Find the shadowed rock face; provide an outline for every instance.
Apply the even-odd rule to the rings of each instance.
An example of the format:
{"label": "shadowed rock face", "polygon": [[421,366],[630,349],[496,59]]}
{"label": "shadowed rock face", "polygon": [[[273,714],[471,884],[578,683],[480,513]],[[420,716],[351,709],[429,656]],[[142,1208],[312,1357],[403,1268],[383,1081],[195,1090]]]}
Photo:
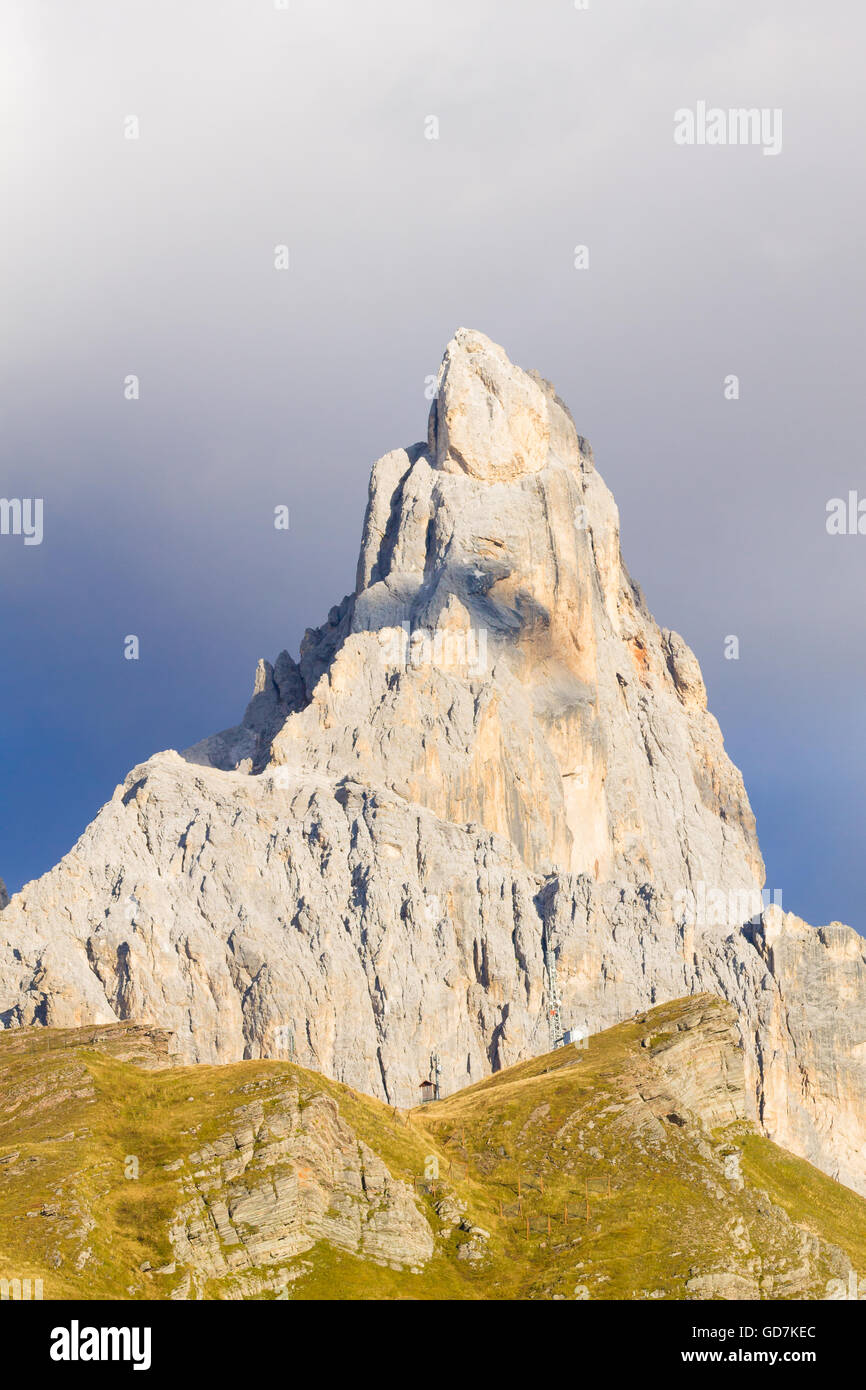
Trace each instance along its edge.
{"label": "shadowed rock face", "polygon": [[387,454],[373,468],[354,591],[305,637],[298,657],[260,663],[243,723],[178,754],[162,752],[134,770],[60,865],[16,896],[0,917],[0,1016],[6,1025],[147,1019],[174,1031],[182,1057],[205,1061],[288,1055],[395,1103],[409,1105],[436,1049],[449,1091],[548,1046],[543,938],[556,952],[564,1022],[594,1031],[664,1000],[704,989],[725,995],[739,1011],[750,1105],[772,1138],[865,1191],[866,1079],[861,1023],[866,987],[863,941],[841,925],[817,931],[775,908],[758,916],[764,873],[748,798],[710,713],[697,661],[681,637],[658,627],[621,561],[617,509],[568,413],[548,382],[516,367],[484,335],[460,329],[446,350],[425,442]]}

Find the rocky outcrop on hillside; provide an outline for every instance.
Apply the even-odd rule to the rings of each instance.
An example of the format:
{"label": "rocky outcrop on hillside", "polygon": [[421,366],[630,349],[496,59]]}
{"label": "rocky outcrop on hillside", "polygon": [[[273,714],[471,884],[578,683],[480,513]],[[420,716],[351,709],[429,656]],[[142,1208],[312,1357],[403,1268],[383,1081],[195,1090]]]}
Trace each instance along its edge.
{"label": "rocky outcrop on hillside", "polygon": [[418,1208],[411,1185],[394,1180],[381,1160],[346,1124],[334,1099],[320,1094],[301,1097],[298,1089],[281,1085],[269,1088],[273,1094],[237,1108],[226,1132],[191,1155],[179,1177],[188,1199],[176,1214],[170,1233],[178,1265],[190,1276],[191,1286],[200,1288],[207,1279],[223,1279],[278,1266],[310,1250],[319,1241],[386,1267],[419,1271],[433,1254],[434,1240],[428,1221]]}
{"label": "rocky outcrop on hillside", "polygon": [[866,1075],[861,1022],[866,994],[866,952],[862,938],[839,924],[816,930],[774,907],[762,912],[763,866],[742,778],[725,753],[694,655],[676,633],[658,628],[620,556],[618,514],[589,449],[549,383],[516,367],[484,335],[460,329],[446,350],[425,442],[386,455],[373,467],[355,588],[304,641],[297,659],[259,662],[252,699],[241,724],[179,753],[160,753],[133,770],[63,862],[14,898],[0,918],[0,1021],[5,1027],[147,1019],[173,1031],[180,1057],[193,1062],[288,1056],[396,1104],[412,1104],[435,1049],[449,1091],[548,1047],[546,945],[555,955],[565,1023],[592,1032],[684,992],[720,992],[738,1009],[751,1109],[773,1139],[866,1192]]}
{"label": "rocky outcrop on hillside", "polygon": [[171,1065],[178,1059],[173,1036],[168,1030],[144,1024],[119,1023],[106,1026],[91,1026],[58,1030],[52,1029],[40,1035],[27,1028],[8,1030],[2,1036],[2,1061],[30,1056],[40,1049],[48,1060],[53,1057],[64,1061],[71,1049],[82,1047],[101,1055],[145,1069],[157,1070]]}
{"label": "rocky outcrop on hillside", "polygon": [[546,1299],[849,1298],[856,1289],[866,1211],[864,1200],[761,1137],[749,1120],[736,1010],[704,993],[667,1003],[591,1038],[533,1058],[435,1103],[403,1112],[290,1063],[254,1060],[221,1067],[170,1067],[162,1031],[125,1023],[65,1030],[26,1028],[0,1032],[0,1280],[23,1268],[42,1281],[47,1299]]}
{"label": "rocky outcrop on hillside", "polygon": [[667,1091],[678,1108],[674,1121],[683,1125],[682,1111],[690,1114],[697,1123],[710,1130],[746,1119],[749,1108],[746,1094],[743,1059],[736,1010],[730,1005],[720,1006],[717,998],[697,995],[692,1002],[683,1004],[677,1015],[661,1023],[648,1014],[637,1015],[636,1022],[650,1024],[650,1032],[641,1040],[659,1078],[662,1097]]}

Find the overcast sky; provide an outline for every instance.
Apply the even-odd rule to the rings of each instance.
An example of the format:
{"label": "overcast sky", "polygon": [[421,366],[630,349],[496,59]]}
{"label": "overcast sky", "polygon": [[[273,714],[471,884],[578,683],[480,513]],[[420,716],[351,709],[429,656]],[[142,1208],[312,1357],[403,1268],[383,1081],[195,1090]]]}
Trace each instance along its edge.
{"label": "overcast sky", "polygon": [[[864,535],[827,535],[827,500],[866,490],[863,421],[865,11],[859,0],[592,1],[584,12],[570,0],[289,0],[284,10],[264,0],[6,0],[0,76],[3,339],[0,496],[45,498],[44,543],[0,536],[0,872],[13,890],[63,855],[130,767],[163,747],[181,747],[240,718],[257,658],[290,648],[352,587],[370,465],[377,455],[425,436],[425,382],[458,324],[478,328],[557,384],[621,508],[624,556],[660,624],[678,629],[698,654],[731,757],[743,768],[773,889],[812,923],[841,919],[866,931],[861,868],[866,809]],[[781,110],[782,151],[766,156],[759,145],[677,146],[673,113],[699,104]],[[289,533],[273,530],[273,507],[291,507]],[[123,638],[140,636],[141,660],[124,661]],[[274,270],[274,245],[289,247],[289,270]],[[127,375],[139,376],[140,400],[123,399]],[[589,247],[589,269],[574,269],[575,245]],[[727,375],[739,376],[739,400],[724,398]],[[727,636],[739,637],[739,660],[724,659]]]}

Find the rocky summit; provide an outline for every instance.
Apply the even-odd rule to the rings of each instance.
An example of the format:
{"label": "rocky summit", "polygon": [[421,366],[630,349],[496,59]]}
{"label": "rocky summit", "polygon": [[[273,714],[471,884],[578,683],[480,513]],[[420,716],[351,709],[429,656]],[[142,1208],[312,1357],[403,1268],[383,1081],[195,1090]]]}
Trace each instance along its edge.
{"label": "rocky summit", "polygon": [[[387,454],[373,466],[354,591],[304,636],[299,655],[259,662],[252,699],[240,723],[182,752],[161,752],[133,770],[62,862],[3,905],[0,917],[0,1020],[6,1029],[142,1022],[170,1032],[178,1062],[218,1063],[265,1058],[291,1061],[395,1106],[413,1106],[436,1053],[445,1097],[549,1050],[552,1026],[588,1036],[677,997],[710,992],[733,1005],[742,1046],[744,1113],[767,1137],[863,1194],[866,1187],[866,945],[841,923],[815,928],[761,900],[764,872],[750,802],[711,713],[697,660],[681,636],[657,625],[621,557],[617,507],[567,409],[547,380],[517,367],[483,334],[460,328],[446,349],[424,441]],[[214,1272],[214,1252],[192,1235],[183,1252],[188,1267]],[[422,1261],[425,1236],[406,1227],[404,1259]],[[322,1143],[344,1143],[337,1121],[322,1112]],[[206,1151],[201,1171],[218,1174],[222,1150]],[[290,1096],[278,1124],[295,1124]]]}

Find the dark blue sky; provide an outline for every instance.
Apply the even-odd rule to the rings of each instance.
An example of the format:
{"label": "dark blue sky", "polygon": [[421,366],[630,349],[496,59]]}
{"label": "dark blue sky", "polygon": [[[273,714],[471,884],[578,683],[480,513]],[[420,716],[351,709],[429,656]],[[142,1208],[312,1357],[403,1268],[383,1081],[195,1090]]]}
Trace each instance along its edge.
{"label": "dark blue sky", "polygon": [[[866,21],[853,0],[824,11],[796,0],[709,5],[529,6],[514,3],[296,4],[287,13],[223,0],[183,6],[121,2],[12,13],[2,114],[14,137],[4,155],[5,341],[2,351],[2,496],[45,498],[44,544],[0,536],[0,872],[11,890],[53,865],[135,762],[236,722],[248,697],[256,658],[290,647],[352,586],[371,461],[425,434],[425,382],[458,324],[479,328],[557,384],[620,506],[624,555],[660,624],[678,629],[699,655],[714,711],[752,799],[771,888],[808,921],[844,920],[864,931],[859,857],[866,821],[864,537],[826,534],[827,500],[866,487],[861,419],[864,207],[858,170],[866,103],[858,67]],[[700,101],[783,108],[783,151],[675,147],[673,110]],[[290,532],[273,530],[273,506],[291,506]],[[125,634],[141,637],[141,661],[123,660]],[[273,270],[273,245],[290,246],[290,271]],[[123,400],[123,377],[140,376],[141,399]],[[590,246],[590,270],[573,269],[575,244]],[[740,400],[724,400],[723,379],[740,376]],[[723,659],[726,635],[740,637],[740,660]],[[140,119],[139,141],[122,138],[129,113]],[[428,114],[440,117],[439,141],[424,139]]]}

